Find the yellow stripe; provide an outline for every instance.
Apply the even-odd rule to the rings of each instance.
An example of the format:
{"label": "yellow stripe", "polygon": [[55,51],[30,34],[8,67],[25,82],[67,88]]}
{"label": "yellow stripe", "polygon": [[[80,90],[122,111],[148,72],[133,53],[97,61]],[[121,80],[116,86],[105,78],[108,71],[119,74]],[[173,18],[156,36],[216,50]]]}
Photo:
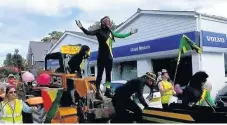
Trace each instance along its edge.
{"label": "yellow stripe", "polygon": [[54,101],[57,95],[57,90],[48,90],[48,92],[47,92],[50,97],[52,102]]}
{"label": "yellow stripe", "polygon": [[184,54],[185,53],[187,52],[187,48],[184,46],[182,49]]}
{"label": "yellow stripe", "polygon": [[172,118],[184,120],[190,121],[194,121],[194,120],[190,115],[184,114],[175,113],[167,112],[158,111],[152,110],[143,110],[143,113],[146,114],[154,115],[159,116]]}
{"label": "yellow stripe", "polygon": [[150,117],[144,116],[142,117],[144,121],[145,120],[159,123],[181,123],[183,122],[179,122],[168,120],[157,118]]}
{"label": "yellow stripe", "polygon": [[107,40],[107,42],[106,42],[109,48],[111,56],[113,57],[112,50],[112,44],[111,46],[112,39],[112,35],[110,34],[109,38]]}

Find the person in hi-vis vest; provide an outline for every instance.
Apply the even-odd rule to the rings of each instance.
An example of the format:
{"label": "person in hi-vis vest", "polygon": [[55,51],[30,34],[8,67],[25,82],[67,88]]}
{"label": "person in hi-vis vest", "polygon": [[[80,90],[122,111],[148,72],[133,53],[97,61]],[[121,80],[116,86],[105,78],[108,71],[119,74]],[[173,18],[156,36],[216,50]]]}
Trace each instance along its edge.
{"label": "person in hi-vis vest", "polygon": [[169,80],[169,76],[167,70],[163,69],[162,72],[162,80],[163,81],[159,82],[158,87],[160,91],[161,95],[161,99],[162,107],[164,108],[168,108],[168,104],[171,97],[177,93],[174,91],[174,87],[173,86],[168,80]]}
{"label": "person in hi-vis vest", "polygon": [[25,103],[21,100],[17,99],[17,97],[16,90],[14,86],[10,86],[6,88],[6,94],[4,99],[0,104],[0,123],[14,124],[14,123],[18,124],[22,124],[23,123],[22,112],[23,111],[27,113],[31,113],[37,109],[34,107],[30,107]]}

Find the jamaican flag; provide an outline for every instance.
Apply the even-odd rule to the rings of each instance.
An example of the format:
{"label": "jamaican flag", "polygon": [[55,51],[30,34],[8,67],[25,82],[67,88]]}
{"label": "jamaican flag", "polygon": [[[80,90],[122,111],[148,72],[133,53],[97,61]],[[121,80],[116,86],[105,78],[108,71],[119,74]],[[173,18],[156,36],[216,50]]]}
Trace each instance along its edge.
{"label": "jamaican flag", "polygon": [[200,47],[198,46],[191,40],[185,35],[183,35],[182,39],[181,37],[180,45],[179,49],[178,58],[177,64],[181,63],[180,62],[181,55],[186,53],[191,50],[193,50],[197,52],[197,53],[201,53],[202,51]]}
{"label": "jamaican flag", "polygon": [[63,89],[43,89],[41,93],[43,98],[43,102],[44,108],[47,113],[45,121],[45,123],[51,123],[52,118],[54,117],[57,111],[63,92]]}

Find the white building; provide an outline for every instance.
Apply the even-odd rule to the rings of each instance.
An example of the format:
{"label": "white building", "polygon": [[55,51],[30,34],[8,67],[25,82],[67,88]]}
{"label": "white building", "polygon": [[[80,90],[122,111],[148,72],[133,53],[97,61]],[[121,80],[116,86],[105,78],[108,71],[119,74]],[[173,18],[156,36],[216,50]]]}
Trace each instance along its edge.
{"label": "white building", "polygon": [[[148,10],[142,10],[138,9],[138,11],[121,25],[117,30],[119,32],[125,33],[130,31],[133,28],[138,28],[138,33],[127,38],[121,39],[117,39],[113,49],[114,57],[113,80],[122,79],[130,79],[142,75],[148,71],[159,71],[163,68],[166,68],[172,77],[174,73],[180,40],[183,34],[187,35],[191,39],[203,48],[203,52],[201,55],[194,52],[188,53],[182,60],[178,71],[177,82],[184,82],[184,85],[190,79],[191,75],[200,70],[206,71],[209,75],[209,81],[213,84],[213,89],[211,93],[213,97],[216,95],[217,91],[225,85],[225,61],[224,56],[227,46],[227,40],[226,36],[227,30],[227,19],[222,17],[212,16],[206,14],[202,14],[192,11],[170,11]],[[97,52],[93,52],[91,58],[92,65],[96,65]]]}

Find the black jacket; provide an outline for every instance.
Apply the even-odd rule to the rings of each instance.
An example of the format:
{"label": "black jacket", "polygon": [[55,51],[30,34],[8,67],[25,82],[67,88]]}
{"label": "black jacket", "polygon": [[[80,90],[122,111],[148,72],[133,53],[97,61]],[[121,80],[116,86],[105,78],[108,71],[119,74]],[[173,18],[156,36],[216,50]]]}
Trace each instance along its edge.
{"label": "black jacket", "polygon": [[98,56],[100,58],[112,58],[110,49],[108,45],[107,43],[106,45],[106,42],[110,36],[110,34],[112,34],[111,30],[110,30],[106,28],[101,28],[93,31],[89,31],[84,28],[81,28],[82,31],[87,35],[92,35],[97,37],[99,43]]}
{"label": "black jacket", "polygon": [[129,99],[133,94],[137,94],[138,97],[140,102],[143,106],[148,107],[148,105],[145,100],[143,96],[143,90],[145,85],[147,84],[145,79],[141,78],[136,78],[138,79],[134,79],[129,81],[125,84],[117,89],[115,93],[115,95],[116,97],[121,99],[123,102],[125,99]]}
{"label": "black jacket", "polygon": [[82,77],[81,70],[80,66],[84,58],[84,54],[82,53],[77,53],[79,54],[74,54],[76,55],[72,56],[68,63],[70,69],[70,73],[75,73],[76,70],[80,78]]}
{"label": "black jacket", "polygon": [[183,94],[178,98],[181,99],[183,104],[188,105],[190,103],[194,103],[198,102],[201,98],[203,91],[199,89],[193,88],[189,86],[188,86],[183,90]]}

